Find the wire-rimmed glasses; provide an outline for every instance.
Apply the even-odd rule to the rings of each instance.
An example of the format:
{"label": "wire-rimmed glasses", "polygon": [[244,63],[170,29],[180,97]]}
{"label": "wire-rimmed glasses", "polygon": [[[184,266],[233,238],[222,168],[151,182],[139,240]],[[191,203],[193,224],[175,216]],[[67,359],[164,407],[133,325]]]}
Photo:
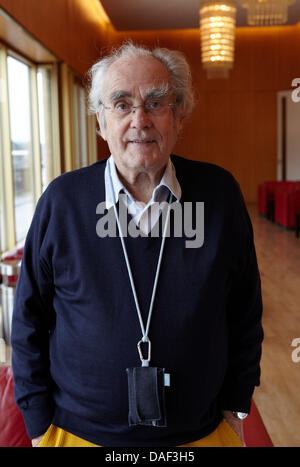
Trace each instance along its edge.
{"label": "wire-rimmed glasses", "polygon": [[169,107],[171,108],[177,105],[173,103],[167,103],[163,101],[156,99],[155,100],[149,99],[151,100],[146,100],[143,104],[135,106],[131,102],[127,101],[122,101],[117,103],[110,107],[106,106],[102,103],[103,109],[111,110],[114,115],[119,118],[125,117],[131,114],[131,113],[135,113],[136,109],[142,107],[145,113],[148,113],[154,116],[160,116],[166,113],[166,112]]}

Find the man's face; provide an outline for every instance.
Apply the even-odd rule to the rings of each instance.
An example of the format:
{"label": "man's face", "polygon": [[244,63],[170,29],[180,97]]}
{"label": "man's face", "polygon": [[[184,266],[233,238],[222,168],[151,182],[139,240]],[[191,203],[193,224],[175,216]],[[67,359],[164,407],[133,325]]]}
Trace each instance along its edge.
{"label": "man's face", "polygon": [[[146,112],[143,106],[137,108],[134,112],[120,117],[110,109],[105,109],[106,128],[100,124],[101,135],[107,141],[117,167],[123,176],[139,173],[141,171],[157,171],[162,169],[166,164],[175,144],[182,120],[172,107],[165,105],[165,111],[160,115],[154,115],[150,112]],[[133,56],[119,59],[110,66],[105,77],[103,89],[103,98],[104,106],[112,108],[129,104],[139,106],[146,102],[153,96],[159,95],[162,88],[168,86],[168,94],[161,98],[164,103],[175,103],[172,94],[172,87],[169,74],[165,66],[159,61],[153,57]]]}

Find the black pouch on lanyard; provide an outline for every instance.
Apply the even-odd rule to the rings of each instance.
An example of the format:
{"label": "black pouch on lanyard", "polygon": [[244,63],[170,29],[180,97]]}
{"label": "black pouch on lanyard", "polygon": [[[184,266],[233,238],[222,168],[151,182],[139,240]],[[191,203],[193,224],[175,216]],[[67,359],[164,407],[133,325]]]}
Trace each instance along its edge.
{"label": "black pouch on lanyard", "polygon": [[166,427],[165,392],[164,369],[155,367],[136,367],[132,368],[127,368],[129,399],[129,425],[144,425],[162,427]]}

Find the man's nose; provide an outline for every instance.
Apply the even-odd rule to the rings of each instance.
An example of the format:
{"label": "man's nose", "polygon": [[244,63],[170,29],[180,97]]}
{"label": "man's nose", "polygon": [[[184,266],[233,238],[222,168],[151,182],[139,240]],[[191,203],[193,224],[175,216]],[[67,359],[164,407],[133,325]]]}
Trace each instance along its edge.
{"label": "man's nose", "polygon": [[132,111],[130,115],[131,121],[131,126],[134,128],[148,128],[152,126],[153,124],[149,114],[145,109],[143,105],[142,105],[135,107]]}

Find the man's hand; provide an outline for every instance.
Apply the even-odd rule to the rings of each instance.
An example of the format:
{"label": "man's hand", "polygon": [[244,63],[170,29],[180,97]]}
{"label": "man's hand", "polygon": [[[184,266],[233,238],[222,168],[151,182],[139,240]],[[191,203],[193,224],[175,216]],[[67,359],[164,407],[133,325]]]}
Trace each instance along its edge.
{"label": "man's hand", "polygon": [[38,437],[31,440],[32,444],[32,447],[38,447],[38,446],[44,435],[42,435]]}
{"label": "man's hand", "polygon": [[222,412],[225,419],[238,436],[243,444],[244,445],[243,423],[243,421],[237,418],[233,415],[231,411],[225,410]]}

